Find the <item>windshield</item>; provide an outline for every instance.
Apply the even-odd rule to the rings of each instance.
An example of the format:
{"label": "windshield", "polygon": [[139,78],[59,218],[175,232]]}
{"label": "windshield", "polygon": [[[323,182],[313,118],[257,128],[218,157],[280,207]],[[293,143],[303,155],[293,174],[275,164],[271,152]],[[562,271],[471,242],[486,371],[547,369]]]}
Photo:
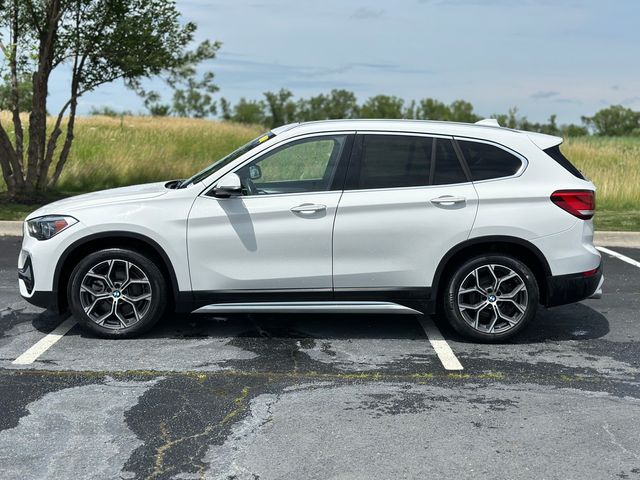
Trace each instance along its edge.
{"label": "windshield", "polygon": [[247,152],[253,149],[257,146],[274,137],[274,133],[270,131],[251,141],[240,147],[223,158],[205,168],[180,184],[180,188],[183,188],[195,183],[199,182],[206,178],[210,175],[224,167]]}

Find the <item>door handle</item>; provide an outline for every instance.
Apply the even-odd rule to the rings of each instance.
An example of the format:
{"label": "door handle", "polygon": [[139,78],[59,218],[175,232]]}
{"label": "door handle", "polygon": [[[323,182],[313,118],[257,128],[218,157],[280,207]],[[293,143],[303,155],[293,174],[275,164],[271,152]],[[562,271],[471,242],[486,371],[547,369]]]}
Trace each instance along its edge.
{"label": "door handle", "polygon": [[466,197],[445,195],[446,196],[442,196],[435,198],[431,199],[431,203],[438,205],[447,206],[451,206],[460,203],[466,203]]}
{"label": "door handle", "polygon": [[296,213],[309,214],[327,210],[326,209],[326,205],[318,204],[305,203],[291,208],[290,211]]}

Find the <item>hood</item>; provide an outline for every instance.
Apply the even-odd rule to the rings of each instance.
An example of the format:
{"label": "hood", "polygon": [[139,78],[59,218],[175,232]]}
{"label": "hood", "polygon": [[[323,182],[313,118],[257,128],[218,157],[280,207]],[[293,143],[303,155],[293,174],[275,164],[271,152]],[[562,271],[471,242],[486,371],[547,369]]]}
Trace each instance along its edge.
{"label": "hood", "polygon": [[71,213],[71,211],[89,207],[93,207],[101,205],[140,200],[156,197],[165,194],[169,191],[165,186],[166,182],[162,182],[144,184],[104,190],[75,196],[63,199],[46,205],[28,215],[27,220],[33,218],[50,214],[59,214],[63,215]]}

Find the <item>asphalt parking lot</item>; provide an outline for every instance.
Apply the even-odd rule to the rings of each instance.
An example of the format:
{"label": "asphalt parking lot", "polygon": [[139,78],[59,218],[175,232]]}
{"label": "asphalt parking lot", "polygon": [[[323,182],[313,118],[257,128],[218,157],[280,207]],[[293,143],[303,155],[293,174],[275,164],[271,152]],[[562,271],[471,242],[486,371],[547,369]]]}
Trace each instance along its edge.
{"label": "asphalt parking lot", "polygon": [[[605,254],[605,296],[598,300],[541,311],[533,324],[511,344],[483,345],[463,341],[441,321],[413,316],[234,315],[225,317],[173,316],[141,339],[113,341],[94,339],[78,330],[74,321],[31,306],[18,297],[15,267],[21,239],[4,236],[0,242],[0,478],[48,478],[307,479],[440,478],[640,479],[640,267]],[[32,349],[57,328],[70,331],[37,356]],[[439,358],[434,347],[449,348],[463,370],[454,370],[445,350]],[[640,261],[640,249],[611,248],[622,255]],[[29,352],[26,362],[14,361]],[[438,343],[439,331],[446,341]]]}

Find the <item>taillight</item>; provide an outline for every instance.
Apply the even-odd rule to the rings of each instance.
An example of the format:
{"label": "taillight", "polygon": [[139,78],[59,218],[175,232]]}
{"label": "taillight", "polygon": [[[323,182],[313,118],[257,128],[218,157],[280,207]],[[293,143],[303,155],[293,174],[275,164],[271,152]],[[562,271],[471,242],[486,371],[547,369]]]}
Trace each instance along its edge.
{"label": "taillight", "polygon": [[553,202],[561,208],[580,219],[587,220],[592,218],[595,212],[596,205],[595,202],[595,192],[590,190],[560,190],[554,192],[550,197],[552,202]]}

